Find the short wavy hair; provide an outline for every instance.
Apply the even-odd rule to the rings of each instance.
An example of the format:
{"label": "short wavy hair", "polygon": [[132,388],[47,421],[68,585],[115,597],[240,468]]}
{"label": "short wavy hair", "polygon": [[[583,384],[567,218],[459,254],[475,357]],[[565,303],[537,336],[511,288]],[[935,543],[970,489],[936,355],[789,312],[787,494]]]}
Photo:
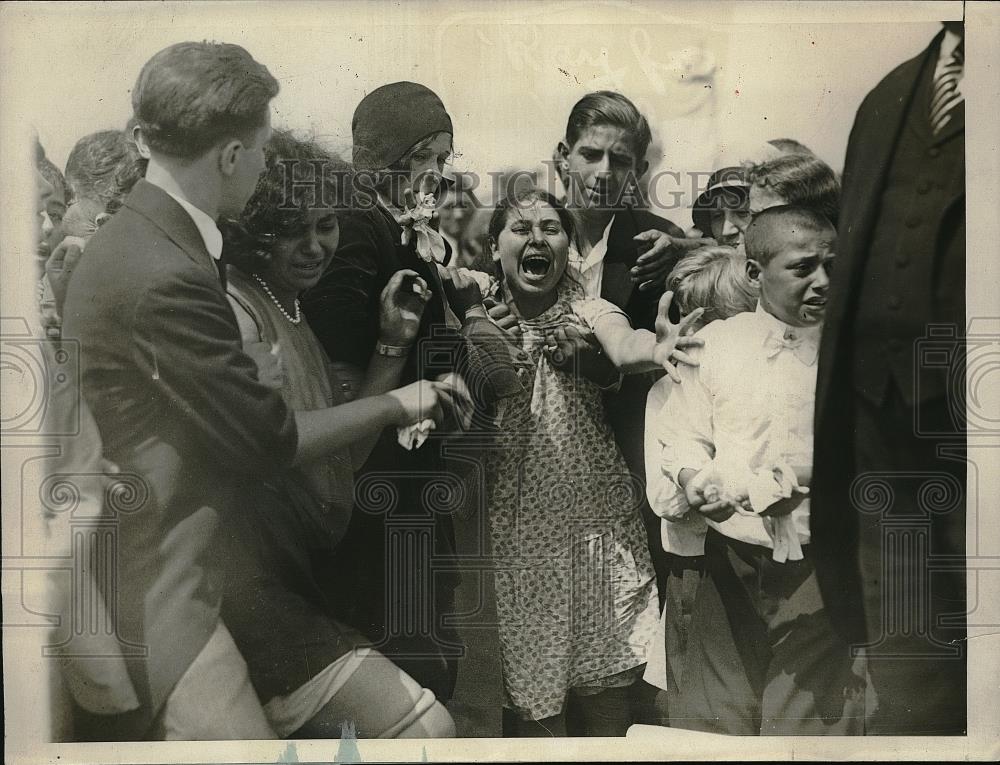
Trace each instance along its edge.
{"label": "short wavy hair", "polygon": [[703,325],[719,319],[725,319],[740,313],[755,310],[758,299],[757,291],[750,282],[746,270],[746,258],[734,248],[723,246],[705,246],[692,251],[680,259],[667,277],[666,289],[674,292],[673,301],[682,317],[699,308],[705,309],[702,319]]}
{"label": "short wavy hair", "polygon": [[784,200],[785,204],[815,210],[823,215],[836,226],[839,213],[841,186],[836,174],[829,165],[814,155],[802,154],[789,154],[780,156],[772,160],[752,166],[749,173],[750,184],[768,188]]}
{"label": "short wavy hair", "polygon": [[259,180],[254,193],[239,218],[221,221],[227,260],[246,272],[258,270],[269,262],[271,247],[276,237],[293,235],[306,225],[306,217],[311,209],[336,209],[338,213],[351,208],[353,199],[354,175],[351,165],[330,153],[313,140],[299,137],[287,130],[274,130],[264,149],[266,169]]}
{"label": "short wavy hair", "polygon": [[133,111],[146,143],[153,152],[188,160],[196,159],[221,141],[234,137],[245,141],[266,124],[270,102],[280,90],[277,80],[242,47],[234,44],[207,42],[181,42],[157,52],[143,67],[132,90]]}
{"label": "short wavy hair", "polygon": [[66,167],[66,176],[74,197],[91,199],[98,202],[109,213],[115,212],[120,206],[121,200],[127,195],[138,179],[145,175],[146,160],[141,157],[135,144],[123,130],[104,130],[87,135],[77,141],[70,153]]}
{"label": "short wavy hair", "polygon": [[648,121],[631,100],[619,92],[606,90],[588,93],[575,104],[570,113],[567,123],[565,138],[571,148],[588,129],[603,125],[610,125],[623,129],[628,135],[638,162],[643,161],[653,138]]}

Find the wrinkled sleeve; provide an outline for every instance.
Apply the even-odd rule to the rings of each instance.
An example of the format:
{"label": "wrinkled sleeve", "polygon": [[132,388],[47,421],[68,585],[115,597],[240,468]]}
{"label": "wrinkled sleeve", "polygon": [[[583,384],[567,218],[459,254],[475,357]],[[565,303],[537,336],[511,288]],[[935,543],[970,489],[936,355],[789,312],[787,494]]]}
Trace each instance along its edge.
{"label": "wrinkled sleeve", "polygon": [[[675,486],[680,471],[685,468],[699,470],[714,458],[713,415],[711,396],[703,381],[704,367],[677,366],[682,383],[674,385],[666,402],[659,415],[657,425],[658,437],[662,446],[661,469],[664,480]],[[703,354],[698,353],[698,357],[705,363]]]}
{"label": "wrinkled sleeve", "polygon": [[144,373],[163,397],[172,405],[175,416],[197,435],[208,451],[236,473],[259,472],[271,473],[291,463],[297,446],[297,432],[294,418],[279,394],[259,382],[255,363],[242,349],[240,334],[230,306],[207,274],[204,279],[189,274],[182,280],[151,286],[137,303],[132,350],[135,366]]}
{"label": "wrinkled sleeve", "polygon": [[574,313],[593,331],[598,321],[606,316],[616,314],[624,317],[626,321],[630,321],[628,315],[619,307],[607,300],[600,298],[581,298],[572,302],[571,306]]}

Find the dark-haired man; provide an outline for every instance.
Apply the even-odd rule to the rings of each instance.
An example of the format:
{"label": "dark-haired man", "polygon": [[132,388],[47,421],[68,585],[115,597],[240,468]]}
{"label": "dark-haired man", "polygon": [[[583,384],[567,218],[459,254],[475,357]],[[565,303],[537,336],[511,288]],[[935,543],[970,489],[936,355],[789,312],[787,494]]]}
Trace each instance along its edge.
{"label": "dark-haired man", "polygon": [[[649,123],[631,100],[616,91],[596,91],[581,98],[570,111],[563,140],[558,143],[554,156],[555,165],[566,192],[566,203],[578,222],[570,264],[588,296],[603,298],[623,308],[634,328],[653,330],[659,299],[664,292],[666,276],[683,253],[712,240],[686,239],[680,227],[640,206],[638,184],[650,165],[645,157],[652,139]],[[604,370],[595,381],[609,390],[605,404],[619,445],[632,474],[641,480],[644,475],[643,439],[645,400],[655,375],[629,375],[623,379],[609,362],[584,364],[578,355],[601,355],[598,346],[569,328],[556,336],[563,368]],[[642,500],[641,510],[662,602],[668,569],[659,539],[659,520]],[[645,497],[640,485],[638,497]]]}

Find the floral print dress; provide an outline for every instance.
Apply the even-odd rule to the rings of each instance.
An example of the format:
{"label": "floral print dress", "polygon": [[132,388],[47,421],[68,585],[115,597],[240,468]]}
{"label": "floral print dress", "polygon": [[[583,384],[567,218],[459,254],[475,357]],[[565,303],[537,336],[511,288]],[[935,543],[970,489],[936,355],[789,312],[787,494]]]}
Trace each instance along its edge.
{"label": "floral print dress", "polygon": [[601,316],[622,311],[607,301],[586,297],[571,284],[561,289],[557,303],[533,320],[521,320],[523,349],[530,355],[535,371],[532,395],[505,401],[500,413],[498,443],[487,455],[487,486],[493,555],[496,561],[496,592],[506,706],[526,717],[541,719],[562,713],[569,689],[591,692],[632,683],[645,663],[645,648],[657,626],[658,606],[654,575],[639,514],[644,485],[629,473],[605,416],[600,389],[588,381],[555,369],[542,353],[545,334],[566,323],[591,329]]}

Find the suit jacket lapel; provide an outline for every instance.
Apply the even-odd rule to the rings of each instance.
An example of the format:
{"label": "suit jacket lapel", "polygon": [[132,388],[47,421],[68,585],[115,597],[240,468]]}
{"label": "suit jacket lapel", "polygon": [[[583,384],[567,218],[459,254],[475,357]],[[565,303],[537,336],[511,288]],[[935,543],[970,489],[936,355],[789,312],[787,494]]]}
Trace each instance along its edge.
{"label": "suit jacket lapel", "polygon": [[630,216],[626,211],[619,211],[615,215],[609,232],[607,250],[603,265],[601,297],[619,306],[627,305],[636,286],[628,273],[634,265],[637,257],[637,249],[633,239],[636,232]]}
{"label": "suit jacket lapel", "polygon": [[206,248],[200,232],[189,214],[165,190],[141,178],[136,184],[125,201],[125,205],[150,220],[176,245],[180,248],[194,261],[219,280],[219,273],[214,261]]}
{"label": "suit jacket lapel", "polygon": [[951,119],[937,136],[933,139],[933,144],[940,144],[952,138],[965,129],[965,99],[953,108],[951,112]]}

